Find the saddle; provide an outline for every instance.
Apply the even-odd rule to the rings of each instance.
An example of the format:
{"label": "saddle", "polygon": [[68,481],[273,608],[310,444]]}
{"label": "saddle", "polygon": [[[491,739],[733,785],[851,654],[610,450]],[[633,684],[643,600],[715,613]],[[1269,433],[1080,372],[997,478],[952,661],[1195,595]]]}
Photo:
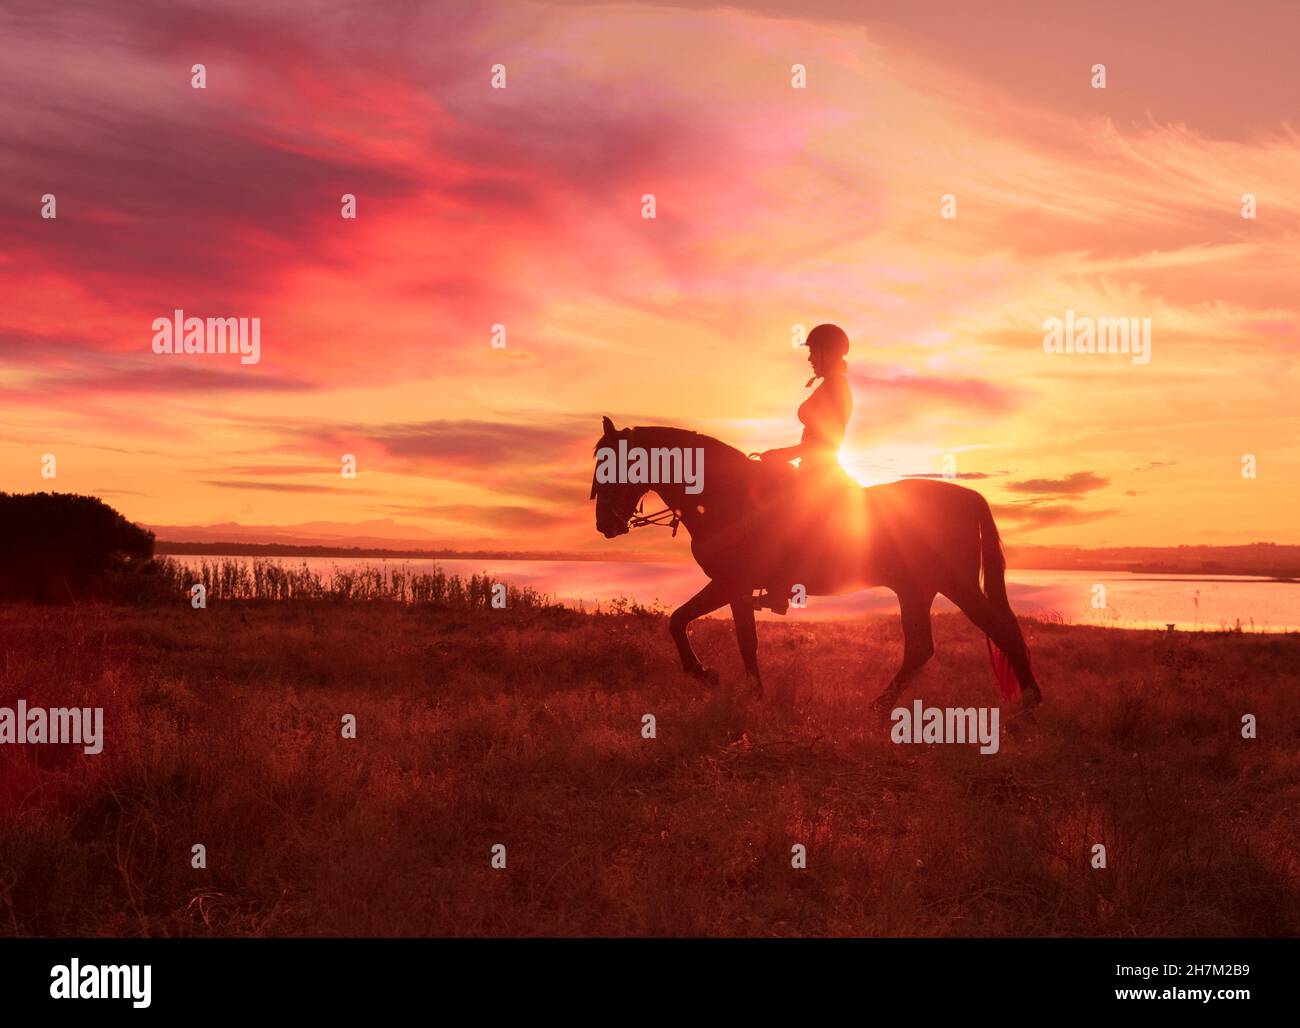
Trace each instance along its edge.
{"label": "saddle", "polygon": [[863,487],[838,466],[825,465],[797,469],[789,463],[767,464],[755,461],[753,474],[747,484],[747,499],[752,509],[759,510],[778,508],[789,514],[804,512],[810,517],[819,517],[828,523],[854,517],[859,511],[863,497]]}
{"label": "saddle", "polygon": [[849,564],[857,564],[866,538],[866,505],[863,487],[836,465],[796,469],[787,463],[763,465],[759,462],[746,490],[754,518],[754,549],[777,574],[798,582],[813,579],[823,583],[835,580],[836,572]]}

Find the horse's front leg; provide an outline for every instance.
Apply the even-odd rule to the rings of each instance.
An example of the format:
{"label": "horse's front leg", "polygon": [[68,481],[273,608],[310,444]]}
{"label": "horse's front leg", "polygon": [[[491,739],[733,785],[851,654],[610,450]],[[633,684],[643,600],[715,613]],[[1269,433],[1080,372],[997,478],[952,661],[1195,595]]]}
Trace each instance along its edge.
{"label": "horse's front leg", "polygon": [[703,589],[672,613],[669,623],[670,633],[677,647],[684,672],[715,685],[718,680],[718,672],[704,667],[700,662],[689,640],[687,629],[692,621],[719,608],[734,597],[734,590],[729,590],[719,582],[710,581]]}
{"label": "horse's front leg", "polygon": [[740,598],[732,601],[731,606],[739,647],[748,678],[757,696],[762,697],[763,688],[757,660],[757,637],[754,608],[747,593]]}

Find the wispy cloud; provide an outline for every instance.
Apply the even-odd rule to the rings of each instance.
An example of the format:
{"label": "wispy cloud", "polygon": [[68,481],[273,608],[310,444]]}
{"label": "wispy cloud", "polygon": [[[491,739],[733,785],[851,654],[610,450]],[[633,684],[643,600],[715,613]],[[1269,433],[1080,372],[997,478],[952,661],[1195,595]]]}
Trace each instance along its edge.
{"label": "wispy cloud", "polygon": [[[341,523],[364,520],[377,500],[445,532],[482,523],[520,543],[598,544],[583,507],[599,413],[637,411],[658,422],[716,429],[747,450],[796,442],[806,368],[791,327],[835,320],[849,331],[855,404],[845,455],[855,466],[930,473],[944,454],[962,454],[958,475],[994,499],[1009,528],[1071,542],[1088,522],[1087,541],[1168,542],[1169,527],[1231,524],[1244,540],[1294,535],[1300,277],[1299,79],[1290,68],[1300,36],[1294,5],[1263,0],[1247,13],[1197,1],[1174,23],[1153,7],[856,3],[844,0],[590,4],[383,4],[360,9],[341,0],[12,4],[0,9],[0,289],[9,300],[0,329],[0,473],[38,488],[35,456],[57,448],[68,486],[114,488],[133,517],[158,523],[293,522],[306,502]],[[263,360],[253,368],[151,354],[151,320],[178,307],[203,316],[260,316]],[[1089,315],[1151,318],[1151,365],[1043,353],[1042,322],[1069,309]],[[337,469],[341,453],[357,455],[362,489],[294,479]],[[1249,503],[1229,489],[1243,453],[1261,455]],[[1062,502],[1106,488],[1115,508],[1093,512]],[[1088,68],[1104,59],[1111,70],[1107,90],[1090,89]],[[807,65],[808,89],[789,88],[793,62]],[[190,88],[191,64],[207,65],[207,89]],[[38,216],[44,194],[57,196],[57,220]],[[492,64],[507,66],[508,88],[491,89]],[[358,218],[340,218],[342,194],[356,195]],[[1244,193],[1257,197],[1258,217],[1240,217]],[[658,217],[640,217],[644,194],[656,195]],[[496,324],[508,330],[505,350],[490,346]],[[939,216],[945,195],[956,198],[957,218]]]}
{"label": "wispy cloud", "polygon": [[1012,492],[1042,494],[1060,496],[1080,495],[1103,488],[1109,484],[1109,479],[1097,475],[1090,471],[1080,471],[1059,479],[1030,479],[1005,483],[1004,488]]}

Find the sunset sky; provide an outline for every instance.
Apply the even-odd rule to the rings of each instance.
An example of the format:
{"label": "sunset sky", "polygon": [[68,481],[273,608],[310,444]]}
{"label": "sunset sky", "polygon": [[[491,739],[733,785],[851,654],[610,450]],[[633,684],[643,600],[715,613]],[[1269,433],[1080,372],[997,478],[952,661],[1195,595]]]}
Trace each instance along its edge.
{"label": "sunset sky", "polygon": [[[989,496],[1008,541],[1089,546],[1300,542],[1300,134],[1300,9],[1293,2],[1171,5],[1002,3],[993,16],[973,5],[775,0],[735,4],[248,3],[5,3],[0,18],[0,490],[91,492],[142,524],[165,525],[393,522],[356,530],[459,547],[684,552],[653,529],[608,541],[596,534],[588,491],[600,421],[691,426],[749,451],[796,443],[808,364],[791,345],[792,325],[835,321],[850,334],[855,409],[843,461],[865,484],[940,472],[950,454],[963,481]],[[261,317],[261,360],[154,354],[152,320],[179,308],[196,316]],[[1043,321],[1066,314],[1151,319],[1152,358],[1043,352]],[[357,455],[356,480],[339,475],[341,454]],[[344,193],[357,196],[356,220],[339,216]],[[1257,456],[1258,478],[1242,478],[1242,455]],[[57,456],[57,479],[40,477],[45,453]],[[57,197],[57,218],[41,218],[43,194]],[[193,64],[206,65],[206,89],[191,88]],[[1257,197],[1257,218],[1242,218],[1243,193]],[[656,195],[657,218],[642,218],[644,193]],[[806,66],[806,89],[791,88],[793,65]],[[491,88],[494,64],[506,66],[506,89]],[[507,326],[506,348],[490,346],[496,323]],[[1106,65],[1106,89],[1091,87],[1096,63]],[[943,195],[956,197],[956,218],[941,217]]]}

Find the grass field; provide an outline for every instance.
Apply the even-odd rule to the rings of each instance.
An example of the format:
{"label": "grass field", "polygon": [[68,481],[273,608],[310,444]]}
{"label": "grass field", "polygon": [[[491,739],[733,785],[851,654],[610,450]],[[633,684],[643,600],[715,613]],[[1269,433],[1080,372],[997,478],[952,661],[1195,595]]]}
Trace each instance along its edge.
{"label": "grass field", "polygon": [[[73,746],[0,745],[0,933],[11,935],[691,935],[1021,935],[1186,936],[1295,935],[1300,929],[1300,637],[1232,634],[1163,636],[1026,623],[1046,703],[1030,714],[1004,709],[1001,752],[981,757],[972,746],[895,746],[867,708],[902,652],[898,622],[760,624],[768,699],[747,696],[729,620],[706,620],[693,631],[703,660],[722,671],[722,685],[708,689],[679,672],[662,617],[545,610],[446,612],[395,603],[214,603],[208,608],[0,607],[0,704],[105,707],[105,752],[89,757]],[[997,703],[983,640],[962,618],[936,617],[936,656],[902,701],[961,706]],[[1260,737],[1241,739],[1241,716],[1255,714]],[[807,870],[791,869],[793,844],[807,846]],[[207,869],[191,868],[192,844],[207,846]],[[507,869],[491,869],[491,846],[506,845]],[[342,715],[356,715],[357,739],[341,738]],[[1093,844],[1107,846],[1107,868],[1091,867]],[[641,738],[645,713],[656,715],[658,738]]]}

